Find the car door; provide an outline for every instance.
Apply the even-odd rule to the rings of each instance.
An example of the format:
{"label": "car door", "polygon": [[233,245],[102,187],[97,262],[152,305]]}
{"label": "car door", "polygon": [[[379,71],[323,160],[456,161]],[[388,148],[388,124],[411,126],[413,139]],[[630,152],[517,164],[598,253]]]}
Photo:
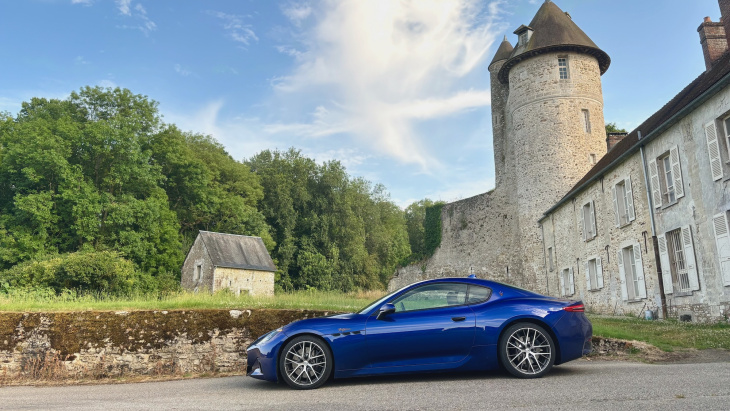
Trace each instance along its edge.
{"label": "car door", "polygon": [[440,282],[425,285],[406,292],[392,301],[396,308],[395,312],[377,319],[375,314],[369,318],[366,325],[366,344],[371,366],[375,368],[382,367],[414,366],[430,364],[459,362],[468,356],[473,344],[475,329],[475,314],[466,304],[467,284]]}

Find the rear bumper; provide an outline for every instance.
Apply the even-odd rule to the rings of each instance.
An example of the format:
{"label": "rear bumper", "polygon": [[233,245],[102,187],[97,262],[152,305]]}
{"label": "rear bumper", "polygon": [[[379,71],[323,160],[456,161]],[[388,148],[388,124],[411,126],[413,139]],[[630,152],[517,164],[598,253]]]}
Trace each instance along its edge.
{"label": "rear bumper", "polygon": [[560,343],[560,363],[564,363],[581,357],[590,354],[592,350],[592,325],[584,313],[566,313],[558,322],[553,329],[559,337]]}

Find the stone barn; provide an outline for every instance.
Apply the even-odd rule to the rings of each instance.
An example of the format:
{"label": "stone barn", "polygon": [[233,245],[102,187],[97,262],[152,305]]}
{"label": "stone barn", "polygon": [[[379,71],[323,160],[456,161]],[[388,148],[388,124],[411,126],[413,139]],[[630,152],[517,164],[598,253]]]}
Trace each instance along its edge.
{"label": "stone barn", "polygon": [[246,292],[250,295],[274,295],[274,275],[276,268],[261,238],[257,237],[211,232],[200,231],[183,264],[181,272],[181,287],[193,291],[207,290],[209,293],[228,288],[238,296],[242,292]]}

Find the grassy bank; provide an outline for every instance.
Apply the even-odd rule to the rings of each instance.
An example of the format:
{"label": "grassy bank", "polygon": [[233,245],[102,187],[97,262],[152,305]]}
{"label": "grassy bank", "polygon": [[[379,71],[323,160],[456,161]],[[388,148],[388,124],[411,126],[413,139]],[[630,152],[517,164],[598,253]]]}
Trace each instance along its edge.
{"label": "grassy bank", "polygon": [[283,293],[268,297],[264,296],[255,297],[246,295],[236,296],[227,292],[213,294],[184,292],[170,293],[164,296],[152,295],[141,295],[126,297],[117,297],[100,294],[86,294],[66,293],[59,295],[49,293],[26,291],[15,291],[10,294],[0,294],[0,311],[74,311],[97,310],[158,310],[191,309],[262,308],[289,309],[311,309],[341,311],[346,312],[359,310],[386,293],[382,291],[366,291],[345,293],[310,291]]}
{"label": "grassy bank", "polygon": [[656,321],[649,321],[627,317],[608,317],[591,315],[589,317],[593,325],[593,331],[594,335],[603,337],[642,341],[653,345],[665,351],[672,351],[676,349],[689,348],[704,349],[713,348],[730,349],[730,323],[706,324],[686,323],[674,320]]}

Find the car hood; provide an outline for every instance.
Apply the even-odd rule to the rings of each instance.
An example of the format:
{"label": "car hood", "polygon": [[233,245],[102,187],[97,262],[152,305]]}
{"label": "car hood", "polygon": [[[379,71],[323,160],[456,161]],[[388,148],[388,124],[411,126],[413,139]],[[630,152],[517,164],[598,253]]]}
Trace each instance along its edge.
{"label": "car hood", "polygon": [[346,313],[344,314],[337,314],[328,316],[305,319],[293,322],[283,327],[283,331],[288,334],[307,330],[319,332],[324,334],[341,331],[340,328],[350,328],[354,330],[364,324],[367,317],[365,315],[353,313]]}

